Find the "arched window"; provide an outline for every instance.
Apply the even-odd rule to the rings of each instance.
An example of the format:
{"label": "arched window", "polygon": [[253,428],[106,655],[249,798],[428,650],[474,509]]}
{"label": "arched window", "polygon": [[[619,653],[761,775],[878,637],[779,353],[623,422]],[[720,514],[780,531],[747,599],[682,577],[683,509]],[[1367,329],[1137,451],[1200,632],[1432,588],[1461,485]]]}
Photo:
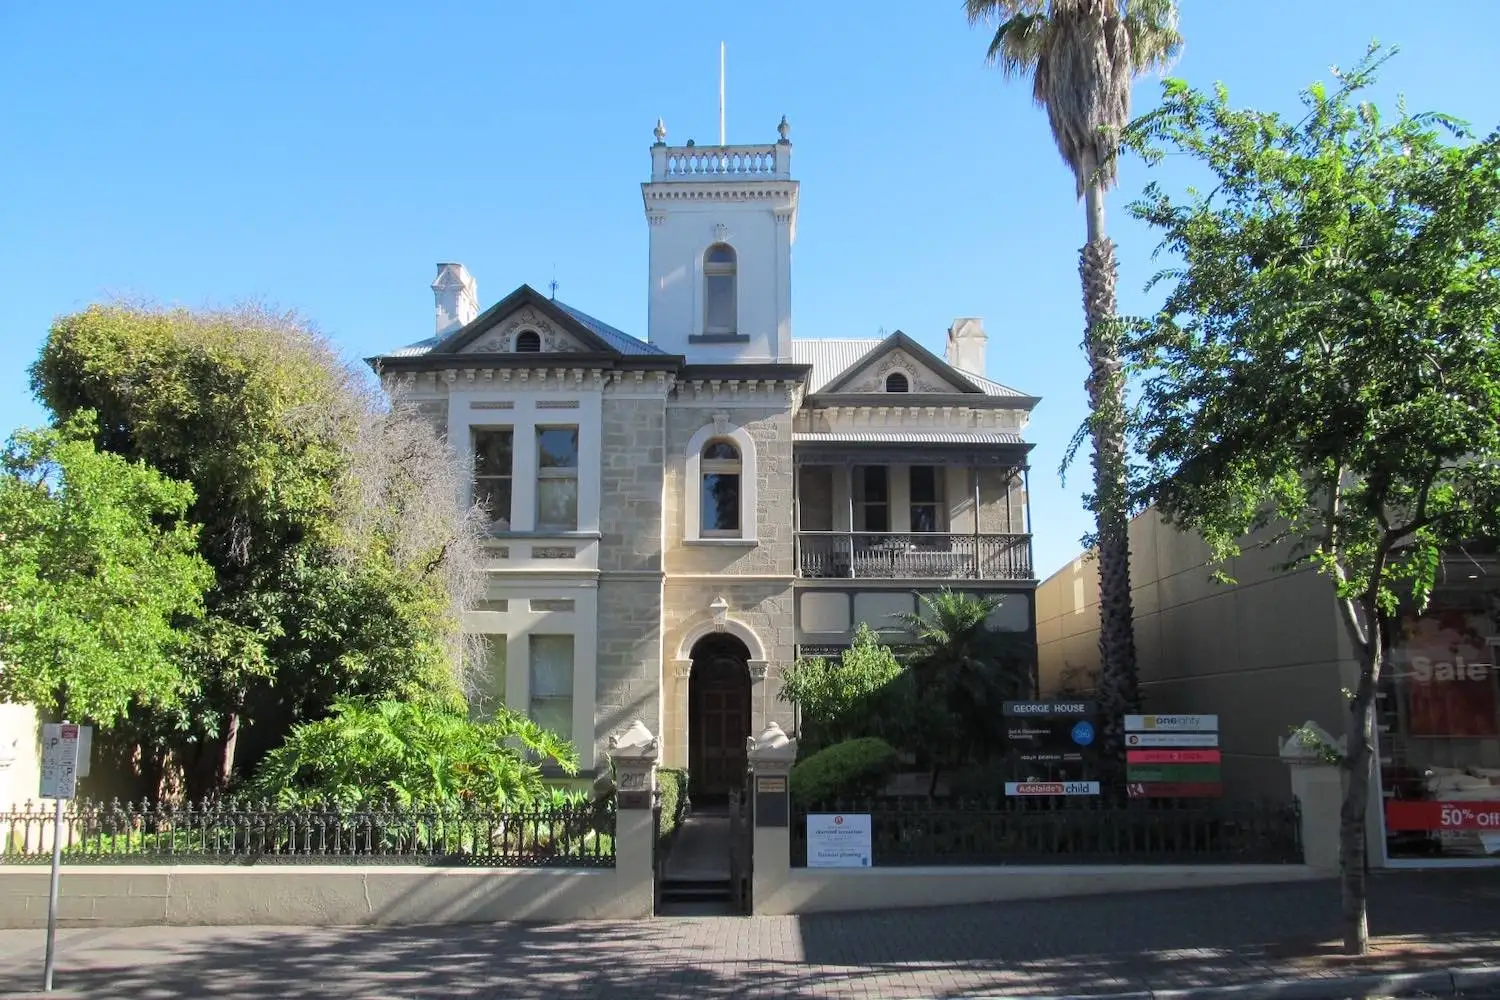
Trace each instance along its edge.
{"label": "arched window", "polygon": [[682,531],[684,543],[695,544],[755,545],[758,538],[758,511],[757,450],[755,441],[745,429],[731,422],[727,413],[716,413],[712,422],[704,425],[689,438],[682,453],[684,462]]}
{"label": "arched window", "polygon": [[737,332],[736,287],[737,258],[734,249],[725,243],[717,243],[707,249],[704,259],[704,334],[732,335]]}
{"label": "arched window", "polygon": [[701,492],[701,537],[738,537],[741,533],[741,491],[742,461],[739,449],[728,440],[719,439],[708,442],[702,449],[700,466]]}
{"label": "arched window", "polygon": [[886,378],[885,388],[886,392],[897,393],[904,393],[909,392],[910,387],[908,379],[906,375],[900,372],[893,372]]}
{"label": "arched window", "polygon": [[542,347],[540,334],[532,330],[523,330],[515,336],[515,351],[519,353],[533,353],[540,352]]}

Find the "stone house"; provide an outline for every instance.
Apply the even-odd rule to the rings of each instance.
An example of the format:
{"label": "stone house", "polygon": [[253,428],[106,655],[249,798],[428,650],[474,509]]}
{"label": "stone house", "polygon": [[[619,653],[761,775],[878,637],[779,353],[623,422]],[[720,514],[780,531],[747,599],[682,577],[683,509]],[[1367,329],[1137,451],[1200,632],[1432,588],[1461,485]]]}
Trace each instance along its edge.
{"label": "stone house", "polygon": [[648,329],[643,340],[524,285],[481,311],[476,282],[461,263],[438,265],[435,335],[369,360],[390,386],[399,384],[476,465],[472,490],[458,502],[487,501],[494,521],[486,549],[487,595],[465,624],[491,638],[486,693],[573,738],[587,773],[602,765],[608,736],[638,717],[663,737],[664,765],[689,767],[695,798],[721,795],[743,774],[746,738],[774,720],[792,729],[792,709],[778,698],[782,673],[798,656],[840,648],[860,622],[894,631],[894,613],[917,610],[917,594],[948,588],[1005,595],[994,627],[1035,634],[1024,429],[1037,399],[986,377],[986,332],[977,318],[955,320],[941,357],[904,332],[871,339],[794,339],[790,287],[799,197],[784,120],[773,145],[668,147],[660,122],[642,195],[649,235]]}

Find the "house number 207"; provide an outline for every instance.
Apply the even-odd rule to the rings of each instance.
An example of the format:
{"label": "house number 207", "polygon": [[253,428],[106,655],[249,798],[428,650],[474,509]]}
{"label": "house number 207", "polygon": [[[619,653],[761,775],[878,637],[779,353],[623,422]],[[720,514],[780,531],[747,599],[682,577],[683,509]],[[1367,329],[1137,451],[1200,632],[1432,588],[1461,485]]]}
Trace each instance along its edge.
{"label": "house number 207", "polygon": [[625,791],[644,790],[646,786],[646,774],[643,772],[626,772],[620,775],[619,789]]}

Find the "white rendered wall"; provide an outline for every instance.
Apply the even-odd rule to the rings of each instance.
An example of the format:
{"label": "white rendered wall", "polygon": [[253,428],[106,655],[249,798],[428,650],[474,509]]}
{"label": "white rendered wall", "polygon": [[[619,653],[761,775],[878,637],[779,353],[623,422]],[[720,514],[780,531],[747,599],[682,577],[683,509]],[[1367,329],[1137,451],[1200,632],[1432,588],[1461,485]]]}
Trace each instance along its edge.
{"label": "white rendered wall", "polygon": [[[770,362],[791,360],[790,260],[795,224],[794,198],[729,199],[742,184],[697,181],[648,186],[649,258],[648,336],[651,342],[669,353],[685,355],[689,363]],[[703,258],[706,250],[719,241],[729,244],[737,254],[736,295],[737,333],[749,339],[732,343],[694,343],[689,339],[703,334],[704,318]],[[706,196],[690,200],[652,200],[652,189],[688,186]]]}

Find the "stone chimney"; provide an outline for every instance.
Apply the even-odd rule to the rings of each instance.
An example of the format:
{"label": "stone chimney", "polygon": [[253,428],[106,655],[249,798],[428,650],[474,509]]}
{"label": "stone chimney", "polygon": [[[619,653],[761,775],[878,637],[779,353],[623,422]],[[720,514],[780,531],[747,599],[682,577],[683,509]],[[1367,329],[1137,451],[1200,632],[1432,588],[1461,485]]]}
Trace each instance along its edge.
{"label": "stone chimney", "polygon": [[453,333],[474,319],[478,314],[477,282],[461,263],[439,263],[437,276],[431,286],[435,296],[436,318],[436,334],[441,337]]}
{"label": "stone chimney", "polygon": [[946,360],[955,367],[980,376],[985,375],[985,355],[987,339],[982,320],[976,317],[957,318],[947,332]]}

